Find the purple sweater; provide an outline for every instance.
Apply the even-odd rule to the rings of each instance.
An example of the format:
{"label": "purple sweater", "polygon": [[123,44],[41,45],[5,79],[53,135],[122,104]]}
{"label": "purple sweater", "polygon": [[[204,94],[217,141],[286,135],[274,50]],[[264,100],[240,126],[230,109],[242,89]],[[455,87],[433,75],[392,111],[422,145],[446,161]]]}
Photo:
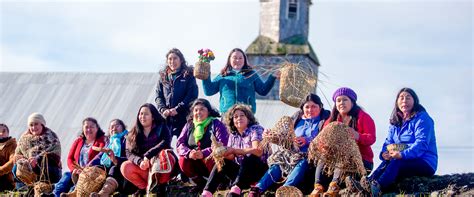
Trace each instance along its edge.
{"label": "purple sweater", "polygon": [[[177,151],[179,156],[183,157],[188,158],[189,152],[194,149],[188,144],[188,142],[190,137],[195,137],[189,134],[192,133],[194,129],[194,125],[192,122],[188,122],[184,127],[180,135],[177,140]],[[205,128],[206,132],[211,129],[212,134],[215,136],[218,141],[222,142],[224,146],[227,146],[228,138],[228,134],[227,130],[225,126],[220,120],[216,119],[214,119],[211,124],[210,124]],[[204,157],[205,158],[210,155],[212,151],[210,146],[206,147],[200,147]],[[205,140],[211,140],[209,139],[202,139]],[[210,135],[206,135],[204,136],[208,136]]]}

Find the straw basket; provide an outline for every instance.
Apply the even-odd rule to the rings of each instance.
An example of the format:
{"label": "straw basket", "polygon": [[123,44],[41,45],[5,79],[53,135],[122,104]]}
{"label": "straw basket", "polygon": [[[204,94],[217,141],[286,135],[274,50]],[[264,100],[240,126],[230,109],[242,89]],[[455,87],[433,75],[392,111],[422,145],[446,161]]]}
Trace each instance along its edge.
{"label": "straw basket", "polygon": [[210,73],[210,64],[208,62],[198,61],[197,63],[196,61],[195,67],[193,73],[196,79],[197,78],[203,80],[207,79],[209,77]]}
{"label": "straw basket", "polygon": [[388,146],[387,144],[387,149],[389,152],[396,151],[402,151],[406,149],[407,147],[407,145],[405,144],[389,144]]}
{"label": "straw basket", "polygon": [[278,188],[275,193],[275,197],[303,197],[303,193],[297,188],[293,186],[282,186]]}
{"label": "straw basket", "polygon": [[281,101],[291,106],[295,107],[299,107],[309,93],[315,93],[316,89],[317,82],[317,78],[316,74],[311,71],[309,67],[305,67],[301,64],[296,64],[287,62],[283,64],[283,65],[280,71],[281,72],[280,79],[279,96]]}
{"label": "straw basket", "polygon": [[289,150],[296,150],[298,149],[296,145],[293,140],[295,137],[293,120],[288,116],[284,116],[275,124],[274,128],[270,129],[265,135],[262,141],[259,146],[264,148],[262,149],[269,150],[270,146],[270,142],[271,143],[281,146],[286,149]]}
{"label": "straw basket", "polygon": [[32,168],[28,160],[26,159],[21,159],[17,161],[17,166],[16,175],[19,180],[27,185],[31,185],[36,181],[37,177],[38,176],[34,173]]}
{"label": "straw basket", "polygon": [[52,184],[46,182],[40,181],[35,183],[33,189],[34,187],[34,196],[41,196],[41,194],[46,193],[51,193],[53,191]]}
{"label": "straw basket", "polygon": [[79,176],[78,181],[76,185],[75,190],[77,196],[88,196],[91,194],[90,193],[99,191],[105,181],[106,177],[106,171],[98,167],[93,166],[91,167],[87,167],[83,169]]}

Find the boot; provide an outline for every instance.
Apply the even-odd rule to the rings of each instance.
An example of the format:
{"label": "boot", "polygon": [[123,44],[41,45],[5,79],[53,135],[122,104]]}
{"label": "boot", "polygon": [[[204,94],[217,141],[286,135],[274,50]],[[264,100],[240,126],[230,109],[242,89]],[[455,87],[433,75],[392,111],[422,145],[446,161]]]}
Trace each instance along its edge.
{"label": "boot", "polygon": [[338,185],[337,186],[337,182],[333,181],[329,184],[327,192],[324,193],[323,196],[327,196],[332,197],[338,196],[338,194],[340,189]]}
{"label": "boot", "polygon": [[73,191],[68,193],[61,193],[60,197],[76,197],[77,195],[76,194],[76,190]]}
{"label": "boot", "polygon": [[118,187],[118,182],[112,177],[108,177],[105,182],[103,186],[99,192],[97,193],[95,192],[91,193],[90,197],[107,197],[112,195]]}
{"label": "boot", "polygon": [[321,184],[317,183],[315,184],[314,185],[314,190],[311,192],[310,197],[317,197],[321,196],[324,192],[324,188]]}

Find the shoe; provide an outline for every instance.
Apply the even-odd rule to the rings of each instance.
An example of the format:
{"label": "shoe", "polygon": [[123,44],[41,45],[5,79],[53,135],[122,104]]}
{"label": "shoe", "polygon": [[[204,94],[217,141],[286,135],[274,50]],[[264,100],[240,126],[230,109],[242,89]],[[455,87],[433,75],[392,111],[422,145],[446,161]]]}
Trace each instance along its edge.
{"label": "shoe", "polygon": [[309,196],[312,197],[318,197],[324,193],[324,188],[321,184],[317,183],[315,185],[314,183],[314,188],[312,192],[311,192]]}
{"label": "shoe", "polygon": [[241,195],[241,189],[236,185],[234,185],[227,194],[226,197],[240,197]]}
{"label": "shoe", "polygon": [[255,187],[251,187],[248,197],[260,197],[261,195],[261,191],[259,187],[253,186]]}
{"label": "shoe", "polygon": [[131,195],[134,197],[139,197],[147,195],[146,194],[146,189],[139,189],[133,194]]}
{"label": "shoe", "polygon": [[345,179],[345,183],[346,187],[350,193],[358,193],[364,191],[364,189],[360,183],[356,180],[351,177],[352,176],[347,176]]}
{"label": "shoe", "polygon": [[338,195],[340,189],[338,185],[337,186],[337,182],[333,181],[331,182],[330,183],[328,189],[323,195],[323,196],[334,197]]}
{"label": "shoe", "polygon": [[90,197],[107,197],[112,195],[118,187],[119,184],[118,183],[113,177],[107,177],[107,178],[104,184],[101,189],[98,193],[94,192],[90,194]]}

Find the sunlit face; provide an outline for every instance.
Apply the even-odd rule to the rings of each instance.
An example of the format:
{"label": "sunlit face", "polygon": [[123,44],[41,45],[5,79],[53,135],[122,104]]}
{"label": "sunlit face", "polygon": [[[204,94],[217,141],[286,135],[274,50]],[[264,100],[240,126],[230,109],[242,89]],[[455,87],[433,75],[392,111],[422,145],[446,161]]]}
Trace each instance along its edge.
{"label": "sunlit face", "polygon": [[33,122],[29,123],[28,127],[30,132],[34,135],[41,135],[43,130],[43,125],[41,123],[37,122]]}
{"label": "sunlit face", "polygon": [[406,92],[401,92],[403,93],[400,93],[397,99],[397,105],[400,111],[405,114],[409,114],[412,112],[414,105],[414,99],[412,95],[410,93]]}
{"label": "sunlit face", "polygon": [[9,135],[9,133],[6,127],[4,126],[0,126],[0,138],[8,137]]}
{"label": "sunlit face", "polygon": [[319,116],[321,109],[319,105],[312,101],[307,101],[303,106],[303,113],[305,118],[313,118]]}
{"label": "sunlit face", "polygon": [[340,114],[347,115],[352,108],[353,106],[353,104],[349,97],[345,96],[346,95],[341,95],[336,98],[336,108]]}
{"label": "sunlit face", "polygon": [[244,56],[240,51],[236,51],[232,53],[230,57],[230,63],[233,69],[238,70],[242,69],[243,66],[245,62]]}
{"label": "sunlit face", "polygon": [[98,125],[91,121],[85,121],[83,124],[83,133],[87,140],[95,140],[98,130]]}
{"label": "sunlit face", "polygon": [[181,63],[182,63],[180,58],[179,57],[179,56],[174,53],[170,53],[167,58],[167,63],[172,71],[175,71],[179,69],[181,65]]}
{"label": "sunlit face", "polygon": [[203,105],[199,104],[193,108],[193,116],[194,120],[199,121],[199,122],[203,121],[209,116],[209,112],[207,108]]}
{"label": "sunlit face", "polygon": [[243,130],[247,129],[249,121],[247,117],[243,111],[239,110],[235,110],[235,111],[232,118],[235,126],[238,130]]}
{"label": "sunlit face", "polygon": [[124,129],[122,125],[117,121],[112,121],[109,126],[109,130],[110,134],[111,135],[123,132]]}
{"label": "sunlit face", "polygon": [[147,107],[142,107],[139,112],[139,117],[138,115],[139,120],[143,127],[151,127],[153,123],[153,119],[152,114],[149,108]]}

